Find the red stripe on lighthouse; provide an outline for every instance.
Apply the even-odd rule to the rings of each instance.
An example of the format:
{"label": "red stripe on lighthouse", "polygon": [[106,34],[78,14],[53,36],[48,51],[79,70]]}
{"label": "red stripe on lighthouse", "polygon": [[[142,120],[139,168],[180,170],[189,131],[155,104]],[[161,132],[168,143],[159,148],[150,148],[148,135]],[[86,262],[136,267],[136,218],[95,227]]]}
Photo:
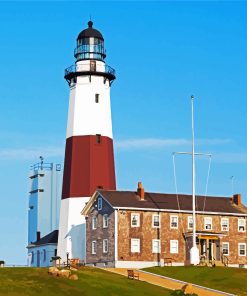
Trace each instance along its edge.
{"label": "red stripe on lighthouse", "polygon": [[73,197],[88,197],[92,195],[98,187],[110,190],[116,190],[115,172],[114,161],[113,142],[111,138],[103,136],[87,135],[89,136],[73,136],[67,139],[66,142],[65,158],[63,182],[62,199]]}

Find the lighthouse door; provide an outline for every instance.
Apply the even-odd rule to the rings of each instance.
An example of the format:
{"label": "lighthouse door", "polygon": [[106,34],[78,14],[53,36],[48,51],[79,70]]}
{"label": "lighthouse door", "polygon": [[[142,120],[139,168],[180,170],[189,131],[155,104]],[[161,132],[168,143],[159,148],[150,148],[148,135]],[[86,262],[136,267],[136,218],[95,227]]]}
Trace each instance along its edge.
{"label": "lighthouse door", "polygon": [[95,72],[96,72],[96,61],[90,61],[90,71]]}

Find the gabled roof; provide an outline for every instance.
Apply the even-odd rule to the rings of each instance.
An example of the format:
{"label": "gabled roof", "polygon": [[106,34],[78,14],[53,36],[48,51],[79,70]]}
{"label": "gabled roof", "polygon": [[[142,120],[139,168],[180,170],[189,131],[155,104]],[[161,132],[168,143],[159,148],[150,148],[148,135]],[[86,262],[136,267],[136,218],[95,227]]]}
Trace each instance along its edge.
{"label": "gabled roof", "polygon": [[[122,191],[98,190],[89,201],[87,208],[87,210],[99,194],[114,208],[138,209],[142,209],[174,211],[192,211],[192,196],[184,194],[156,193],[145,192],[145,201],[141,200],[137,193],[133,191]],[[196,212],[208,212],[223,213],[240,214],[247,215],[247,208],[243,205],[238,206],[232,202],[232,198],[228,197],[204,196],[196,196]],[[83,215],[85,212],[83,209]]]}
{"label": "gabled roof", "polygon": [[54,231],[41,238],[41,239],[31,243],[28,247],[33,247],[42,245],[51,244],[57,244],[58,240],[58,230],[54,230]]}

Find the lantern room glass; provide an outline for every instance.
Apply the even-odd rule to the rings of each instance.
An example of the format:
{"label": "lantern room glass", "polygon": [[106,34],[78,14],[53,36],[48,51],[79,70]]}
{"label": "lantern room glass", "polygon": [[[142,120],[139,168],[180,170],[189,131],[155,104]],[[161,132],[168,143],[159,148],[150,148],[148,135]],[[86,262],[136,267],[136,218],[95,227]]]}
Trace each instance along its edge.
{"label": "lantern room glass", "polygon": [[106,56],[104,46],[104,42],[102,39],[94,37],[85,37],[77,40],[77,47],[75,50],[74,57],[75,55],[76,61],[78,61],[88,59],[99,60],[103,61]]}

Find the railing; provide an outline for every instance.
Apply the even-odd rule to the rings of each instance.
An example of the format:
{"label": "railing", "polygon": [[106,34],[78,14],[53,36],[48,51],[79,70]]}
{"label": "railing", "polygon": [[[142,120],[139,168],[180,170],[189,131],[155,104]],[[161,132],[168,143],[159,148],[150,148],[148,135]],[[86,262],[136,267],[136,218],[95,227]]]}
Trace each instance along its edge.
{"label": "railing", "polygon": [[71,66],[65,69],[65,77],[73,73],[80,72],[95,72],[109,74],[115,76],[116,73],[114,69],[111,67],[107,65],[97,65],[96,63],[96,66],[89,63],[88,64],[74,65]]}
{"label": "railing", "polygon": [[30,168],[34,170],[52,170],[53,166],[53,163],[44,163],[38,162],[40,163],[37,163],[31,166]]}

